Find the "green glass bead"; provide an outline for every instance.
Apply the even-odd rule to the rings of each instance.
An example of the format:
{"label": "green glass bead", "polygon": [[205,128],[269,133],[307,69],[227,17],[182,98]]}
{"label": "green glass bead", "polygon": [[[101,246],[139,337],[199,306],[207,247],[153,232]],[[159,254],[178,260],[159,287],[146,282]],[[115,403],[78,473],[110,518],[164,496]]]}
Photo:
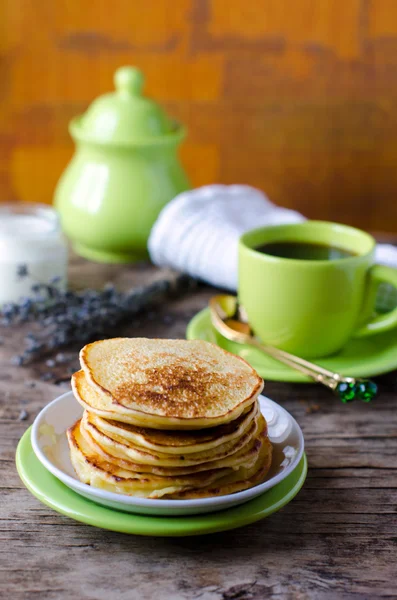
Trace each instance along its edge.
{"label": "green glass bead", "polygon": [[356,387],[356,394],[362,401],[366,402],[370,402],[377,394],[378,389],[376,384],[371,381],[367,380],[365,381],[357,382]]}
{"label": "green glass bead", "polygon": [[355,383],[342,382],[337,385],[336,390],[340,398],[343,403],[347,403],[355,399],[356,395],[356,387]]}

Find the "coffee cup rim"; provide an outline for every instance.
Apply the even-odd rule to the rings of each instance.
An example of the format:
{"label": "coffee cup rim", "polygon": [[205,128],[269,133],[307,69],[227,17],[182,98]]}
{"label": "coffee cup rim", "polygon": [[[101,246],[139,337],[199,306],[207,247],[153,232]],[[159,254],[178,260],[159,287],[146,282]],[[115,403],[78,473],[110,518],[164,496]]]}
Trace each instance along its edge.
{"label": "coffee cup rim", "polygon": [[[344,264],[366,258],[374,252],[376,245],[376,241],[372,235],[356,227],[332,221],[316,220],[306,220],[296,223],[286,223],[262,226],[246,231],[240,236],[239,245],[253,255],[267,261],[294,263],[298,265],[317,267],[343,262]],[[309,232],[312,227],[314,229],[323,228],[328,231],[331,227],[338,233],[346,232],[352,237],[361,237],[367,244],[365,251],[358,251],[354,248],[355,255],[348,257],[322,260],[300,259],[273,256],[259,251],[254,247],[264,242],[258,241],[250,243],[246,240],[255,237],[261,233],[284,230],[291,231],[298,229],[307,229]],[[348,251],[353,246],[345,245]],[[288,238],[280,238],[287,241]],[[271,241],[271,239],[267,239],[264,241]],[[276,236],[276,240],[281,239]]]}

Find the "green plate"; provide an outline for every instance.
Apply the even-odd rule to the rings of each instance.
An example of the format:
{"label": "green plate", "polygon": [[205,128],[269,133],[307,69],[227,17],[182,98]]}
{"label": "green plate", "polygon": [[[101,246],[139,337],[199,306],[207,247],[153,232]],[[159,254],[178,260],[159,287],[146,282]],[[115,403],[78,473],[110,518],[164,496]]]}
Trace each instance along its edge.
{"label": "green plate", "polygon": [[28,429],[19,442],[16,454],[16,463],[19,475],[30,492],[42,502],[60,513],[81,522],[101,528],[130,534],[154,536],[183,536],[207,534],[237,528],[262,519],[279,510],[293,499],[302,487],[307,473],[307,460],[304,454],[298,466],[287,478],[262,495],[237,507],[210,514],[176,517],[136,515],[111,509],[95,503],[72,491],[44,468],[35,455],[31,446],[30,429]]}
{"label": "green plate", "polygon": [[[369,377],[385,373],[397,369],[397,335],[395,329],[389,332],[359,339],[351,339],[340,353],[323,359],[319,359],[316,363],[330,370],[352,377]],[[313,382],[311,379],[266,355],[258,350],[247,345],[234,343],[226,339],[212,328],[208,307],[197,314],[188,325],[186,333],[187,339],[200,339],[212,342],[233,353],[245,359],[264,379],[289,382]]]}

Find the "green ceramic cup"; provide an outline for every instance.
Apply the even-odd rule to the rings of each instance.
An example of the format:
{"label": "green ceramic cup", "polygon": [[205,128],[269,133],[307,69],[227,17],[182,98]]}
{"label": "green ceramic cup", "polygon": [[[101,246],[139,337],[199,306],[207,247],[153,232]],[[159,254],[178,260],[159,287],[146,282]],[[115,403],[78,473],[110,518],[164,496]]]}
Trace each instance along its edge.
{"label": "green ceramic cup", "polygon": [[[397,269],[374,264],[375,239],[368,234],[355,228],[335,223],[316,221],[308,221],[301,223],[266,227],[247,232],[239,240],[239,274],[238,291],[239,301],[244,308],[254,332],[262,341],[303,357],[312,358],[330,355],[339,351],[350,338],[374,335],[397,326],[397,308],[388,313],[379,315],[375,313],[375,299],[379,283],[386,282],[397,288]],[[334,260],[305,260],[276,257],[259,252],[254,249],[263,244],[276,241],[296,241],[318,243],[342,248],[353,252],[355,256]]]}

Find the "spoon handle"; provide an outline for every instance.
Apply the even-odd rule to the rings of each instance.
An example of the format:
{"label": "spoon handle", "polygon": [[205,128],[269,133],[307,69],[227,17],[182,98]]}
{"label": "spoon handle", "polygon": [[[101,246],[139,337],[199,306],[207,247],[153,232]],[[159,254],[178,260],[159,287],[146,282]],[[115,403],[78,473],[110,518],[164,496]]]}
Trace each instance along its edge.
{"label": "spoon handle", "polygon": [[307,360],[272,346],[267,345],[260,342],[255,338],[251,336],[250,343],[260,350],[282,362],[285,361],[292,364],[296,367],[302,367],[302,372],[310,376],[316,374],[320,377],[329,378],[333,380],[339,377],[339,375],[314,363],[312,363]]}
{"label": "spoon handle", "polygon": [[333,372],[307,360],[291,354],[275,347],[263,344],[253,337],[247,336],[247,343],[282,363],[309,377],[315,381],[329,388],[338,394],[343,403],[359,398],[367,403],[374,398],[377,392],[377,385],[371,381],[344,376],[336,372]]}

